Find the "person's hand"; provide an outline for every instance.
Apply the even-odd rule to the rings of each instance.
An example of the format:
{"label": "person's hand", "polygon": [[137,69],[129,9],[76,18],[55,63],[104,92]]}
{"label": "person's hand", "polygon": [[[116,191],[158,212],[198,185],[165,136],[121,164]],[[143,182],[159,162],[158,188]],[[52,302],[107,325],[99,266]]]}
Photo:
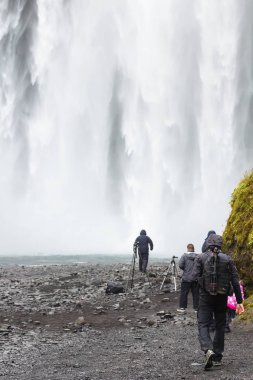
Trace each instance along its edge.
{"label": "person's hand", "polygon": [[244,312],[244,308],[243,304],[237,304],[236,311],[237,314],[239,315],[243,313]]}

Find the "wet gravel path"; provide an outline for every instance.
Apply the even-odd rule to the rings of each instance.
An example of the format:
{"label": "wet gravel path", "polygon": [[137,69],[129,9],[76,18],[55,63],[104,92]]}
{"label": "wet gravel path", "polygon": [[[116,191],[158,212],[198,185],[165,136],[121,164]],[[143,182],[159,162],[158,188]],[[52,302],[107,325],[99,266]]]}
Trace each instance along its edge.
{"label": "wet gravel path", "polygon": [[[105,296],[101,291],[102,284],[94,286],[94,294],[89,288],[89,294],[93,294],[93,299],[79,304],[85,296],[85,291],[81,296],[77,293],[75,298],[72,286],[77,280],[83,283],[84,279],[80,274],[71,276],[73,267],[54,267],[54,271],[43,269],[43,280],[37,269],[34,273],[33,268],[25,268],[22,276],[19,268],[12,268],[11,273],[23,283],[8,282],[6,278],[12,278],[7,268],[1,278],[1,286],[2,304],[0,338],[0,379],[21,380],[57,380],[84,379],[88,380],[107,379],[115,380],[126,379],[138,380],[151,379],[191,379],[253,380],[253,329],[249,326],[241,326],[236,323],[232,326],[232,332],[226,335],[225,353],[222,368],[203,372],[203,355],[199,348],[197,333],[196,316],[190,307],[186,316],[177,316],[176,312],[178,293],[161,294],[156,284],[160,281],[153,280],[153,294],[145,285],[145,279],[139,278],[136,282],[136,289],[127,297],[121,295]],[[32,310],[25,311],[31,283],[35,278],[40,284],[37,288],[42,287],[37,303],[33,303]],[[60,305],[51,297],[59,297],[59,278],[64,272],[69,282],[64,303]],[[45,282],[54,285],[54,296],[45,295]],[[99,267],[98,272],[107,276],[109,267]],[[96,271],[91,270],[91,279],[85,274],[86,284],[93,278]],[[79,325],[74,321],[84,315],[84,321]],[[19,292],[19,303],[15,298],[15,292]],[[111,271],[119,275],[114,266]],[[85,268],[75,268],[81,273]],[[19,312],[24,316],[18,319]],[[122,276],[127,276],[127,267],[125,272]]]}

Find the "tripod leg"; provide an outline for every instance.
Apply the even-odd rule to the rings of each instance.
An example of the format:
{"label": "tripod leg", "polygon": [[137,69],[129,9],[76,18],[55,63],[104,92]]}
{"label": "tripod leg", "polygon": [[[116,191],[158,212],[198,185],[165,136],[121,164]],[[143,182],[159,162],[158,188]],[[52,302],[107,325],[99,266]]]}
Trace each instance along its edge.
{"label": "tripod leg", "polygon": [[166,274],[163,279],[161,286],[160,285],[160,290],[162,290],[164,285],[165,279],[166,281],[167,274]]}
{"label": "tripod leg", "polygon": [[171,267],[170,265],[165,273],[162,283],[160,287],[160,290],[162,290],[166,279],[169,273],[170,273]]}
{"label": "tripod leg", "polygon": [[133,287],[133,283],[135,268],[135,254],[134,257],[132,270],[132,274],[131,285],[131,291]]}
{"label": "tripod leg", "polygon": [[[130,284],[132,284],[133,274],[133,270],[135,269],[133,269],[135,265],[135,254],[133,254],[131,263],[130,267],[129,274],[127,282],[126,291],[128,290],[130,282],[132,283]],[[132,289],[132,285],[131,286]]]}
{"label": "tripod leg", "polygon": [[176,286],[175,284],[175,290],[177,290],[178,286],[177,287],[177,282],[176,282],[179,277],[179,275],[177,267],[175,265],[175,282]]}
{"label": "tripod leg", "polygon": [[177,287],[176,278],[177,277],[173,276],[174,286],[175,291],[177,291]]}

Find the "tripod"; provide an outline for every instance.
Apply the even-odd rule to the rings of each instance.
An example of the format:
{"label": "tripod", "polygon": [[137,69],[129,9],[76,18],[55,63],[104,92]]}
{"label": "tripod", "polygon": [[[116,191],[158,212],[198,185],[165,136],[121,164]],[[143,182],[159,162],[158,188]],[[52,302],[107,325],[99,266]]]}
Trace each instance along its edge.
{"label": "tripod", "polygon": [[171,279],[174,285],[174,290],[177,291],[177,285],[176,278],[179,277],[178,270],[175,261],[176,256],[173,256],[169,266],[166,271],[161,285],[160,288],[160,290],[162,290],[166,279],[169,274],[171,277]]}
{"label": "tripod", "polygon": [[[132,258],[131,264],[130,267],[129,274],[127,282],[126,291],[126,293],[130,285],[131,292],[133,288],[134,275],[135,271],[135,263],[137,256],[137,251],[134,251]],[[150,282],[148,272],[143,272],[147,277],[148,282],[151,290],[152,292],[152,287]]]}

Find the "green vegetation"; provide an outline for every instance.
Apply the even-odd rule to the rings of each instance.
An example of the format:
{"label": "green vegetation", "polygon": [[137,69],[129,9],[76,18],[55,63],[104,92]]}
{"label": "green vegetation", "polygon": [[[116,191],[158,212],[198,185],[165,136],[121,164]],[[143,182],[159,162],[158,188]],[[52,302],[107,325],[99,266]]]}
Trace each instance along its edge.
{"label": "green vegetation", "polygon": [[249,287],[253,286],[253,171],[244,177],[233,192],[230,204],[232,209],[223,235],[224,243],[224,251],[229,253],[232,257],[240,273],[240,277]]}
{"label": "green vegetation", "polygon": [[245,312],[239,317],[240,322],[241,321],[245,321],[252,322],[253,320],[253,295],[249,297],[244,301]]}
{"label": "green vegetation", "polygon": [[[243,178],[235,189],[232,195],[230,204],[232,209],[223,235],[224,245],[224,251],[230,254],[236,264],[240,277],[247,286],[247,293],[250,294],[250,289],[253,289],[253,171]],[[245,312],[238,318],[242,321],[253,322],[253,294],[244,301]]]}

